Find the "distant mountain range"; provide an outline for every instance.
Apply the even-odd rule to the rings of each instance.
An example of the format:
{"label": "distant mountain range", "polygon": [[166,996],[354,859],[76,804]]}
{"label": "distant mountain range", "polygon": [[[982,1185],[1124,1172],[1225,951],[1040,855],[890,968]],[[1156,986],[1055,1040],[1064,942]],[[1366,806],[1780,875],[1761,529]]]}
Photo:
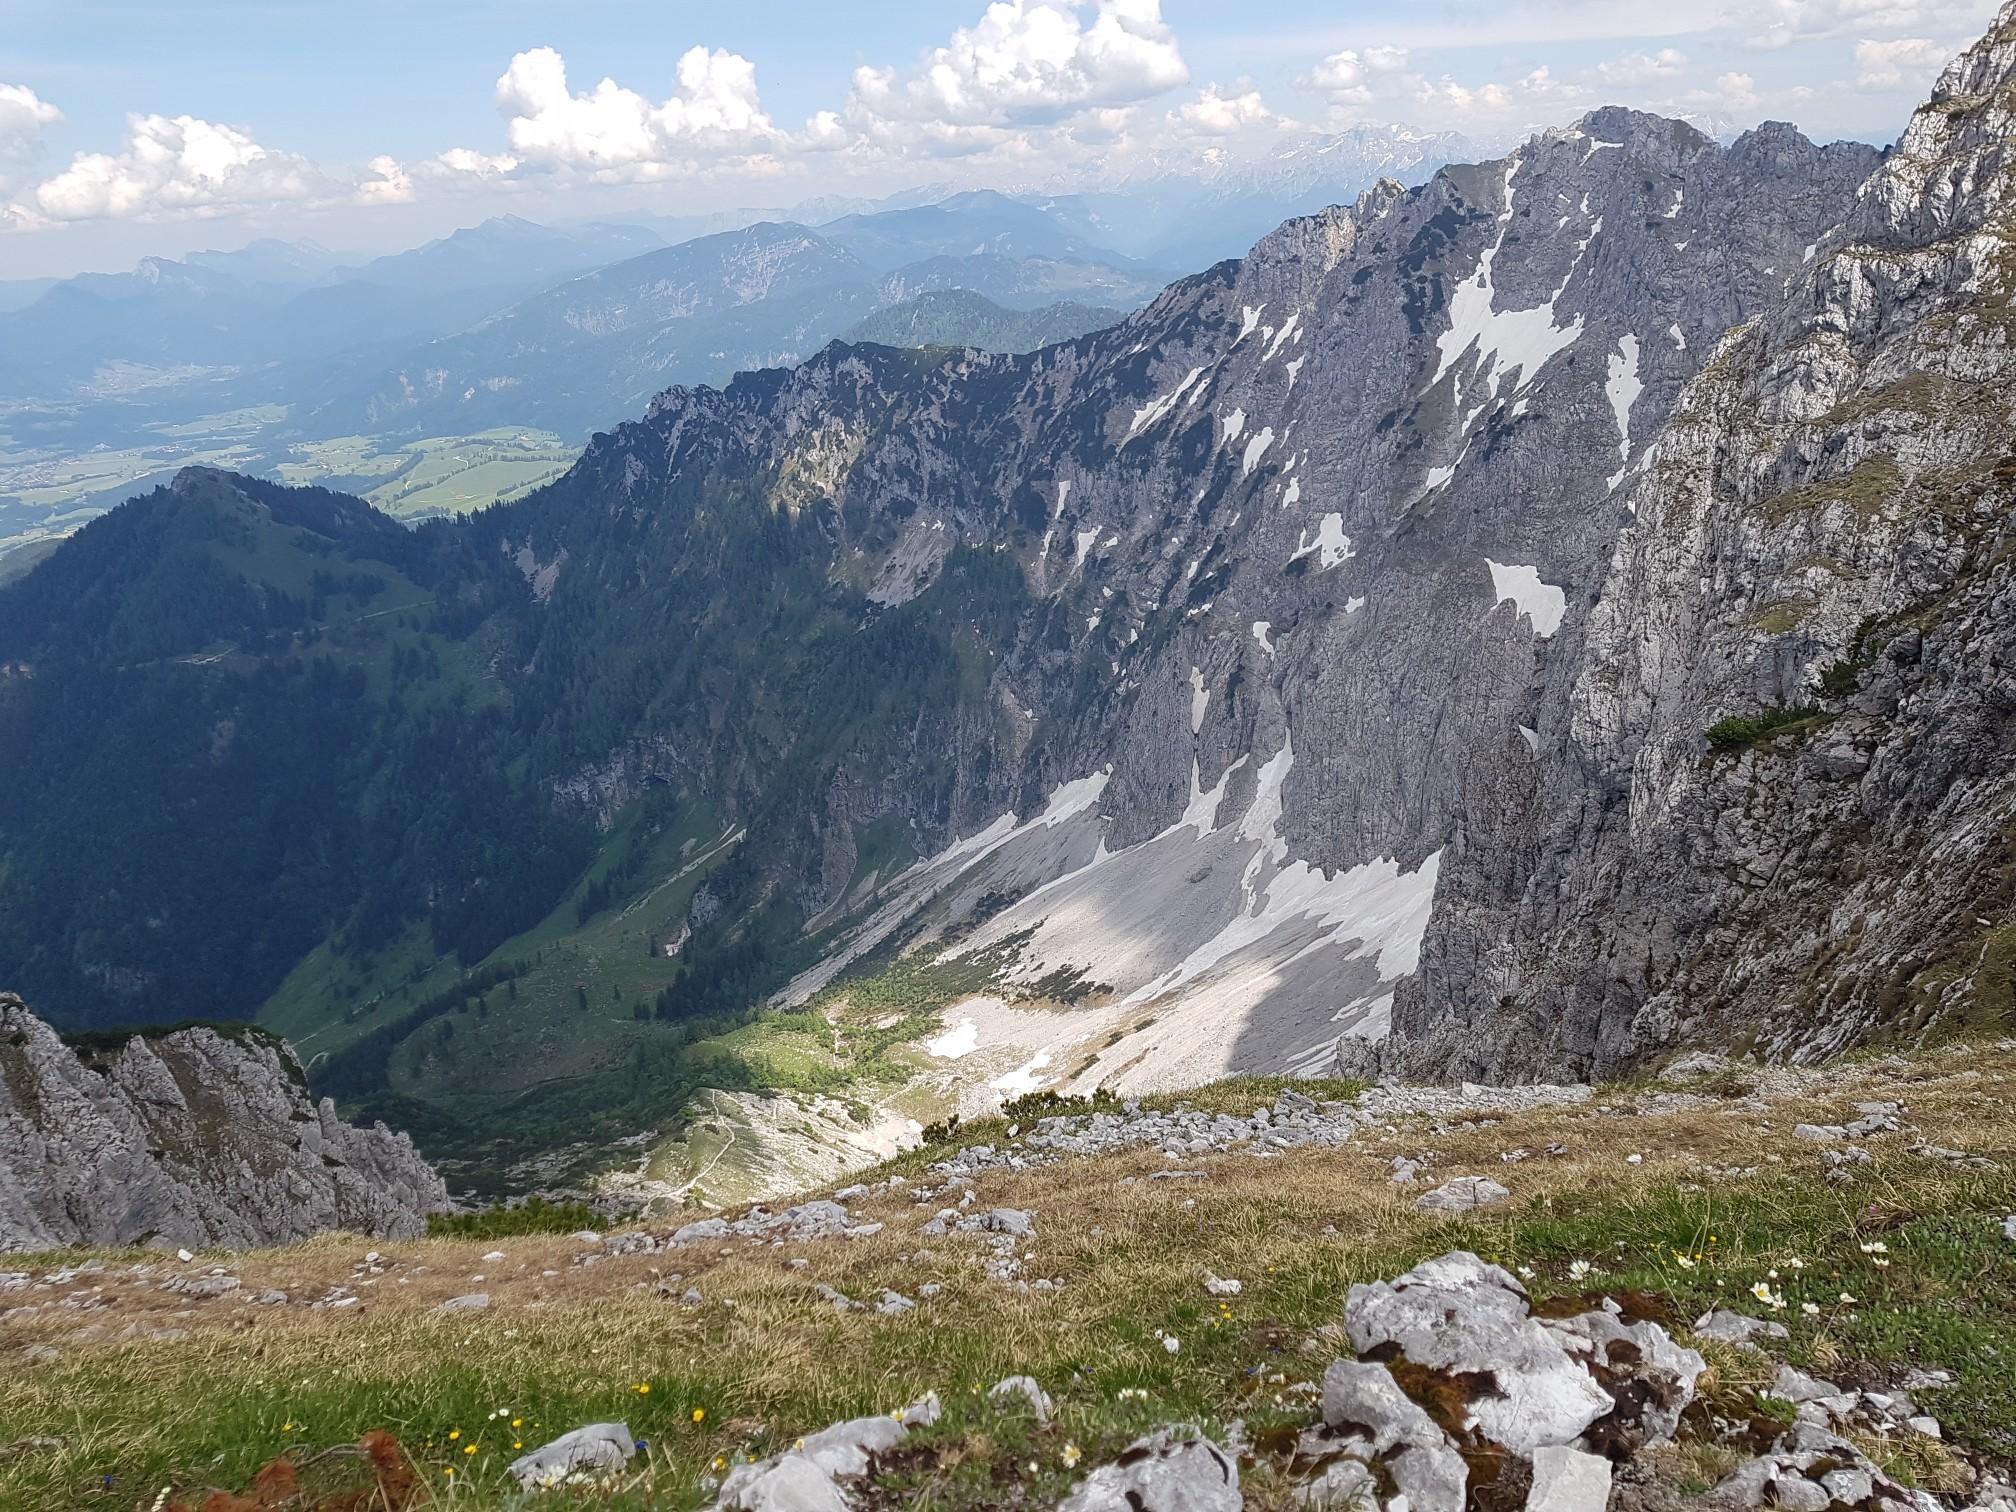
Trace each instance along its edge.
{"label": "distant mountain range", "polygon": [[[192,462],[311,480],[331,443],[346,449],[345,482],[359,487],[402,466],[402,449],[423,439],[486,439],[491,430],[541,432],[546,446],[578,445],[676,385],[724,385],[739,371],[799,362],[841,335],[1015,351],[1094,328],[1145,303],[1180,273],[1237,255],[1286,216],[1350,199],[1380,175],[1417,180],[1468,145],[1455,136],[1368,130],[1294,139],[1256,162],[1174,148],[1108,183],[1004,192],[925,186],[875,201],[828,196],[793,209],[552,226],[504,216],[412,249],[357,264],[312,243],[265,239],[235,250],[146,259],[130,272],[0,284],[0,558],[60,536],[115,500]],[[515,471],[487,496],[478,473],[453,507],[478,507],[511,490]],[[971,297],[930,299],[881,324],[862,324],[883,311],[956,291]]]}
{"label": "distant mountain range", "polygon": [[[986,304],[1027,311],[1067,299],[1127,309],[1146,302],[1170,277],[1093,247],[1042,212],[996,195],[975,195],[937,206],[849,216],[820,228],[766,222],[645,253],[546,289],[452,336],[431,341],[303,411],[298,422],[308,434],[461,433],[504,424],[532,425],[581,438],[644,406],[654,394],[676,384],[723,384],[738,371],[799,362],[874,312],[927,292],[961,290],[981,295]],[[947,344],[982,345],[995,322],[985,307],[941,307],[932,335]],[[978,324],[966,329],[949,322],[952,308],[964,308]]]}
{"label": "distant mountain range", "polygon": [[1124,311],[1066,301],[1027,311],[1006,308],[969,289],[951,289],[923,293],[868,317],[845,334],[845,341],[903,347],[976,347],[994,352],[1028,352],[1105,328],[1126,318]]}

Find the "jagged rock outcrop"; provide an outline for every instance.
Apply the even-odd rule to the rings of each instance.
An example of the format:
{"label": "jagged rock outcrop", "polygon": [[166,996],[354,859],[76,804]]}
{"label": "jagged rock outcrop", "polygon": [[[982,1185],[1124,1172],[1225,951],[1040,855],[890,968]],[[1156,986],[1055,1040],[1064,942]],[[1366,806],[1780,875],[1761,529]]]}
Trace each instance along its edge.
{"label": "jagged rock outcrop", "polygon": [[448,1206],[445,1185],[402,1134],[344,1123],[328,1100],[314,1104],[291,1048],[259,1030],[197,1027],[133,1036],[120,1044],[75,1051],[11,994],[0,994],[0,1250],[138,1244],[249,1246],[288,1241],[333,1228],[392,1238],[424,1234],[427,1213]]}
{"label": "jagged rock outcrop", "polygon": [[1418,977],[1401,987],[1388,1067],[1460,1076],[1521,1077],[1564,1068],[1601,1075],[1674,1044],[1746,1040],[1772,1056],[1818,1057],[1873,1033],[2007,1011],[2016,936],[2008,908],[2016,889],[2016,401],[2016,153],[2016,6],[2008,6],[1985,38],[1949,67],[1893,153],[1799,266],[1784,299],[1730,332],[1680,398],[1650,467],[1626,494],[1634,514],[1587,620],[1571,618],[1538,733],[1540,779],[1496,773],[1458,822]]}

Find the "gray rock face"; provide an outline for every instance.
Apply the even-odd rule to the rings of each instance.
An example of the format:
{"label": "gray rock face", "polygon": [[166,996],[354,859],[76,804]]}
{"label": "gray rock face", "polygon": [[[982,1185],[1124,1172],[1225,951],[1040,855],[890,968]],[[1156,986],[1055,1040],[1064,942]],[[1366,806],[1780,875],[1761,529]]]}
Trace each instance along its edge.
{"label": "gray rock face", "polygon": [[[2016,469],[2012,469],[2011,298],[2016,295],[2009,123],[2016,114],[2016,7],[2005,7],[1987,36],[1948,69],[1890,157],[1836,213],[1842,224],[1776,270],[1785,294],[1752,309],[1679,394],[1653,460],[1620,495],[1630,512],[1593,608],[1569,619],[1543,681],[1537,771],[1480,775],[1479,800],[1458,823],[1418,975],[1396,990],[1392,1068],[1511,1079],[1568,1068],[1597,1076],[1680,1042],[1721,1043],[1753,1028],[1768,1055],[1817,1058],[1900,1016],[1927,1021],[1971,1001],[1978,961],[1995,958],[2009,819],[2016,813],[2016,672],[2009,653],[2016,627]],[[1726,729],[1719,749],[1703,737],[1727,717],[1786,720],[1782,734]]]}
{"label": "gray rock face", "polygon": [[0,1250],[145,1243],[243,1247],[288,1241],[331,1228],[409,1239],[425,1233],[427,1213],[448,1207],[445,1185],[401,1133],[343,1123],[328,1100],[313,1104],[292,1051],[268,1035],[195,1028],[131,1039],[114,1050],[75,1052],[14,996],[0,993]]}

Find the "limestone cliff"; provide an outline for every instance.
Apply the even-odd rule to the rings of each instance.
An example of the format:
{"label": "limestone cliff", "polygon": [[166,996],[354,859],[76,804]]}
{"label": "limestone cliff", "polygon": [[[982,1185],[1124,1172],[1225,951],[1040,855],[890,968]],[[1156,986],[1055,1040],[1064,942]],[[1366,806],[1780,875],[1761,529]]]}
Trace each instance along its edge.
{"label": "limestone cliff", "polygon": [[1672,1044],[1750,1041],[1774,1056],[1813,1057],[1880,1033],[2005,1016],[2010,1004],[2016,884],[2016,402],[2016,5],[1948,69],[1891,157],[1842,210],[1843,225],[1810,249],[1782,301],[1732,330],[1684,392],[1627,504],[1632,511],[1594,609],[1579,622],[1544,706],[1538,781],[1501,775],[1459,823],[1418,977],[1401,987],[1387,1066],[1466,1076],[1609,1071]]}
{"label": "limestone cliff", "polygon": [[447,1206],[446,1187],[402,1133],[345,1124],[328,1101],[312,1103],[291,1048],[259,1031],[198,1027],[138,1035],[104,1048],[72,1049],[11,994],[0,994],[0,1250],[31,1250],[71,1245],[161,1244],[247,1246],[287,1241],[332,1228],[394,1238],[424,1234],[427,1212]]}

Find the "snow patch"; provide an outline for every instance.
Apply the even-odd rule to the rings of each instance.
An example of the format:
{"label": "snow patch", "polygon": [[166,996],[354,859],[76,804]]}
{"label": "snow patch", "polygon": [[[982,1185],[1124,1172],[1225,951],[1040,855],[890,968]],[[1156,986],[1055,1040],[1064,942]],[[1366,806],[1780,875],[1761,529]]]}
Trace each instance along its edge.
{"label": "snow patch", "polygon": [[971,1053],[978,1046],[978,1027],[974,1020],[969,1017],[963,1019],[955,1026],[926,1042],[924,1048],[928,1054],[941,1059],[959,1059]]}
{"label": "snow patch", "polygon": [[1684,333],[1679,324],[1675,323],[1670,326],[1667,334],[1679,350],[1683,351],[1687,350],[1687,341]]}
{"label": "snow patch", "polygon": [[1272,656],[1276,650],[1271,640],[1271,621],[1257,620],[1251,624],[1251,636],[1268,655]]}
{"label": "snow patch", "polygon": [[1291,563],[1313,553],[1319,553],[1319,570],[1329,570],[1349,560],[1356,554],[1351,540],[1343,530],[1341,513],[1331,512],[1322,517],[1313,540],[1309,539],[1306,529],[1300,533],[1297,549],[1289,559]]}
{"label": "snow patch", "polygon": [[1291,735],[1257,774],[1255,794],[1236,831],[1239,839],[1259,843],[1240,880],[1246,908],[1170,970],[1127,996],[1120,1007],[1135,1007],[1174,992],[1204,976],[1235,953],[1257,945],[1281,927],[1301,918],[1316,921],[1318,938],[1290,961],[1334,940],[1351,939],[1359,942],[1353,956],[1374,958],[1380,977],[1390,980],[1416,971],[1439,868],[1439,850],[1412,874],[1402,872],[1396,860],[1384,858],[1329,875],[1307,863],[1287,860],[1287,844],[1279,831],[1285,782],[1295,763]]}
{"label": "snow patch", "polygon": [[1613,490],[1623,479],[1628,469],[1631,449],[1630,413],[1643,389],[1638,373],[1639,344],[1635,335],[1627,334],[1620,338],[1618,353],[1608,357],[1606,393],[1619,429],[1620,468],[1608,480],[1608,487]]}
{"label": "snow patch", "polygon": [[1037,1091],[1042,1084],[1039,1073],[1051,1064],[1051,1057],[1048,1051],[1038,1051],[1035,1056],[1016,1069],[992,1080],[989,1084],[992,1088],[1013,1096],[1023,1095]]}
{"label": "snow patch", "polygon": [[1518,732],[1527,744],[1530,752],[1537,753],[1538,743],[1537,731],[1531,727],[1522,724],[1517,726]]}
{"label": "snow patch", "polygon": [[[1488,394],[1495,399],[1501,378],[1516,373],[1515,390],[1526,386],[1550,358],[1579,339],[1584,323],[1579,315],[1565,327],[1555,323],[1555,306],[1566,288],[1567,278],[1546,303],[1523,311],[1495,311],[1492,269],[1514,214],[1514,181],[1522,163],[1516,157],[1507,167],[1504,182],[1505,207],[1498,219],[1498,236],[1483,253],[1471,278],[1458,285],[1450,297],[1450,328],[1437,339],[1440,359],[1430,387],[1439,382],[1460,358],[1475,349],[1479,371],[1485,374]],[[1600,217],[1579,249],[1568,276],[1572,278],[1583,251],[1601,228]]]}
{"label": "snow patch", "polygon": [[1224,429],[1223,443],[1228,445],[1236,441],[1244,431],[1247,415],[1241,406],[1235,409],[1230,416],[1223,419]]}
{"label": "snow patch", "polygon": [[1244,451],[1242,476],[1249,475],[1276,438],[1272,426],[1266,426],[1256,433],[1248,443]]}
{"label": "snow patch", "polygon": [[1299,501],[1300,495],[1300,486],[1299,479],[1291,478],[1283,494],[1282,504],[1283,508],[1291,507]]}
{"label": "snow patch", "polygon": [[1210,696],[1200,669],[1194,666],[1190,670],[1191,696],[1190,718],[1193,737],[1200,732]]}
{"label": "snow patch", "polygon": [[1496,602],[1513,601],[1518,612],[1530,620],[1535,634],[1542,639],[1550,638],[1558,629],[1565,615],[1565,593],[1562,588],[1542,582],[1536,566],[1500,564],[1486,557],[1486,561],[1491,575]]}
{"label": "snow patch", "polygon": [[1233,345],[1236,346],[1254,331],[1258,326],[1266,307],[1264,303],[1259,306],[1242,306],[1242,327]]}
{"label": "snow patch", "polygon": [[1074,568],[1082,566],[1098,537],[1099,531],[1095,528],[1076,532],[1075,537],[1076,550],[1073,564]]}
{"label": "snow patch", "polygon": [[1200,837],[1212,833],[1216,827],[1216,813],[1222,802],[1232,775],[1245,765],[1247,758],[1242,756],[1223,771],[1213,788],[1207,791],[1202,788],[1198,763],[1193,759],[1189,802],[1172,830],[1191,829]]}
{"label": "snow patch", "polygon": [[[1186,377],[1170,392],[1153,400],[1147,405],[1135,410],[1133,420],[1128,429],[1126,439],[1132,439],[1135,435],[1166,417],[1207,369],[1200,366],[1190,370]],[[1062,509],[1062,501],[1060,496],[1059,509]],[[1067,483],[1062,488],[1068,489]]]}

